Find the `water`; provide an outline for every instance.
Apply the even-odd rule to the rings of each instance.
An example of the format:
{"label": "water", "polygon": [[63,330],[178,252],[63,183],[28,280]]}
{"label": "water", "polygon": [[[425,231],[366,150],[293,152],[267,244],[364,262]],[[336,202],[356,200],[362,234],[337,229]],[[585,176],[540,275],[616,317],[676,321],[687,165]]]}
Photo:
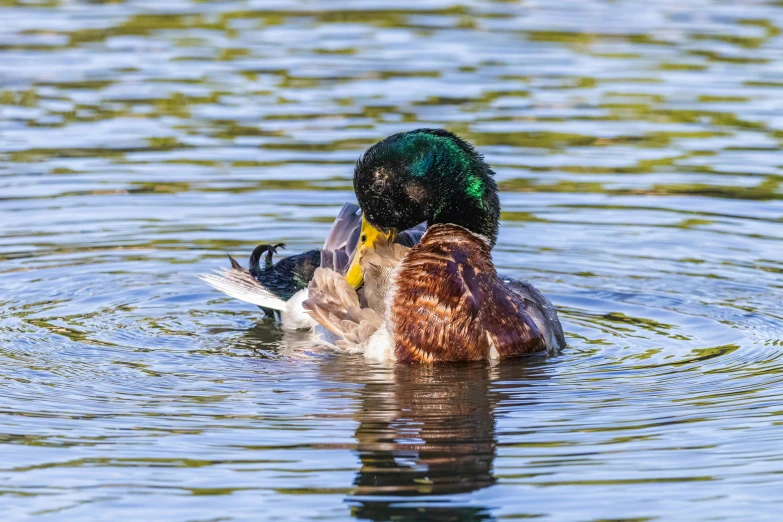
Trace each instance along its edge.
{"label": "water", "polygon": [[[783,41],[782,2],[662,1],[390,2],[0,0],[0,502],[4,520],[147,520],[192,521],[326,519],[469,521],[538,517],[545,520],[776,520],[783,506],[783,312]],[[423,126],[445,126],[475,143],[497,170],[504,212],[495,260],[504,272],[533,280],[559,308],[570,347],[557,357],[484,364],[386,368],[316,348],[303,335],[283,332],[251,306],[225,298],[196,279],[197,274],[226,264],[225,252],[245,258],[259,242],[285,241],[291,253],[319,246],[342,202],[351,200],[352,164],[366,147],[388,134]]]}

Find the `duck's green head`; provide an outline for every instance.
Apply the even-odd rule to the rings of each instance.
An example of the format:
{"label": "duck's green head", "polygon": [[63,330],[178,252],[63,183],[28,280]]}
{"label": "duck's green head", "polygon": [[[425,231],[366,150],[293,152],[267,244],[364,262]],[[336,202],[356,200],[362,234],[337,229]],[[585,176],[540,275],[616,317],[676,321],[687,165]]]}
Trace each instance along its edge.
{"label": "duck's green head", "polygon": [[419,129],[393,135],[372,146],[357,163],[354,174],[354,186],[358,201],[369,224],[382,230],[405,230],[425,221],[428,226],[440,223],[456,224],[486,237],[493,246],[496,241],[500,209],[494,173],[472,146],[452,133],[442,129]]}

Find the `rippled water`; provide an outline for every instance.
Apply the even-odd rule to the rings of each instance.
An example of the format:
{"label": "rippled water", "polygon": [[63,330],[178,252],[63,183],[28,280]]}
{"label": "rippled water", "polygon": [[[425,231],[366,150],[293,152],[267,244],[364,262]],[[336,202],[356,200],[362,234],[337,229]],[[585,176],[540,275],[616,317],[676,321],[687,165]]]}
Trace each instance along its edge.
{"label": "rippled water", "polygon": [[[366,2],[0,0],[0,503],[4,519],[189,521],[327,519],[470,521],[537,517],[553,520],[776,520],[783,505],[783,153],[783,3],[707,1]],[[352,163],[366,147],[388,134],[422,126],[445,126],[477,144],[497,171],[504,211],[495,261],[505,272],[533,280],[559,307],[570,347],[557,357],[472,365],[385,368],[318,349],[299,334],[283,332],[250,305],[224,298],[194,276],[227,263],[224,252],[245,256],[259,242],[286,241],[292,253],[320,245],[342,201],[351,200]]]}

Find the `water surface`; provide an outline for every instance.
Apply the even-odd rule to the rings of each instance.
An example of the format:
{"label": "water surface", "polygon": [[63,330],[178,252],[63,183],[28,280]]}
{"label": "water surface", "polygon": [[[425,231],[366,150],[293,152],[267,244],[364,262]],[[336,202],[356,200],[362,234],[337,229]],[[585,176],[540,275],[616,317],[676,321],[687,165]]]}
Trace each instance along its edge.
{"label": "water surface", "polygon": [[[529,1],[523,2],[181,1],[0,0],[0,466],[0,502],[4,520],[146,520],[188,521],[317,519],[424,520],[776,520],[783,506],[783,312],[783,4],[778,1]],[[225,252],[244,258],[258,242],[287,242],[290,253],[319,246],[342,202],[352,200],[352,164],[365,148],[388,134],[424,126],[449,128],[476,144],[496,170],[504,213],[494,262],[506,273],[532,280],[559,308],[570,347],[559,356],[488,364],[388,368],[319,349],[302,334],[283,332],[251,306],[223,297],[196,279],[197,274],[226,264]]]}

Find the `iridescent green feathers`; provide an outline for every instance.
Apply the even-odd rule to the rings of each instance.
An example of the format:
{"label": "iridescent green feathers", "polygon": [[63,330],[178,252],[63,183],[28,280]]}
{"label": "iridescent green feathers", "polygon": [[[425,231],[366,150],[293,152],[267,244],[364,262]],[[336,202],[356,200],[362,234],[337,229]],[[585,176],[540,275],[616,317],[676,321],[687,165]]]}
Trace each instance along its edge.
{"label": "iridescent green feathers", "polygon": [[481,178],[473,174],[476,159],[480,157],[470,145],[454,135],[443,130],[419,129],[402,135],[399,148],[402,156],[411,158],[410,169],[411,174],[416,177],[423,177],[429,174],[434,164],[440,167],[433,173],[443,175],[451,174],[466,178],[465,194],[479,202],[484,194],[484,184]]}
{"label": "iridescent green feathers", "polygon": [[472,146],[455,135],[442,129],[419,129],[413,131],[392,135],[371,147],[357,164],[354,176],[354,186],[361,205],[371,223],[383,223],[398,229],[405,229],[419,222],[457,224],[486,237],[494,244],[498,229],[499,207],[494,173]]}

